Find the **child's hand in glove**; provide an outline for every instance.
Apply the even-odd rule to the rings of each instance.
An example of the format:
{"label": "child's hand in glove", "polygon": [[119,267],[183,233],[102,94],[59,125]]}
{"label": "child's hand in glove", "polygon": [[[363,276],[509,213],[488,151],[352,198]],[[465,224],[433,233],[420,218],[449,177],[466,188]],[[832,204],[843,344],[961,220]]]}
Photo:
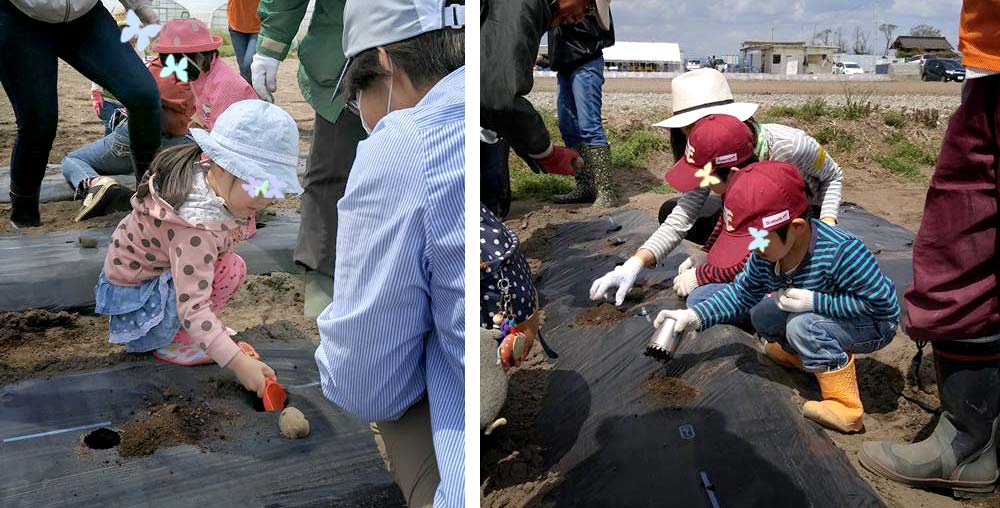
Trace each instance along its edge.
{"label": "child's hand in glove", "polygon": [[699,286],[696,270],[691,269],[679,274],[673,279],[673,288],[676,294],[681,297],[686,297],[691,294],[692,291]]}
{"label": "child's hand in glove", "polygon": [[263,397],[265,382],[268,378],[276,381],[276,374],[269,366],[262,362],[251,358],[241,351],[227,364],[226,368],[234,372],[242,385],[248,390],[255,392],[259,397]]}
{"label": "child's hand in glove", "polygon": [[775,301],[778,308],[786,312],[797,313],[812,312],[814,309],[814,292],[810,290],[794,288],[783,288],[773,293],[772,297]]}
{"label": "child's hand in glove", "polygon": [[690,256],[678,266],[677,273],[680,274],[689,270],[694,269],[706,262],[707,258],[707,252],[699,251]]}

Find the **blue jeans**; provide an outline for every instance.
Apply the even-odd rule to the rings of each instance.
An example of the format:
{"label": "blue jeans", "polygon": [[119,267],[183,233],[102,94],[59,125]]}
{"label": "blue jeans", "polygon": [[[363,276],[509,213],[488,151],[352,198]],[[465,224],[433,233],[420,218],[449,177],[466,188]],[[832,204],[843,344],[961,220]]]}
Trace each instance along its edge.
{"label": "blue jeans", "polygon": [[129,109],[128,123],[131,127],[129,143],[138,160],[147,162],[160,143],[160,96],[155,81],[131,47],[120,42],[120,32],[107,9],[98,2],[88,13],[68,23],[48,23],[32,19],[11,4],[10,0],[0,0],[0,74],[0,83],[10,100],[17,124],[17,136],[11,156],[11,191],[31,197],[39,192],[57,127],[58,114],[57,76],[60,58],[90,80],[101,86]]}
{"label": "blue jeans", "polygon": [[[129,127],[127,123],[123,123],[106,136],[75,150],[67,155],[62,161],[61,171],[64,177],[73,189],[77,190],[81,181],[102,175],[125,175],[134,173],[130,156],[129,133]],[[165,137],[161,140],[163,148],[179,144],[189,140],[185,137]]]}
{"label": "blue jeans", "polygon": [[557,107],[560,132],[566,145],[571,147],[583,144],[590,146],[605,146],[609,144],[601,119],[602,113],[602,89],[604,82],[604,59],[602,55],[569,72],[561,72],[557,73],[558,89]]}
{"label": "blue jeans", "polygon": [[104,135],[107,136],[113,131],[111,124],[112,116],[114,112],[123,107],[120,103],[111,100],[105,99],[102,105],[99,116],[104,126]]}
{"label": "blue jeans", "polygon": [[800,356],[805,370],[809,372],[825,372],[839,369],[849,362],[849,353],[871,353],[888,345],[895,336],[897,321],[876,320],[867,316],[858,316],[850,318],[835,318],[811,312],[801,313],[790,313],[780,310],[772,298],[765,298],[750,311],[751,320],[760,337],[769,342],[777,342],[787,351]]}
{"label": "blue jeans", "polygon": [[256,51],[257,40],[258,34],[248,34],[236,31],[231,28],[229,28],[232,43],[241,76],[249,82],[251,82],[251,72],[250,67]]}

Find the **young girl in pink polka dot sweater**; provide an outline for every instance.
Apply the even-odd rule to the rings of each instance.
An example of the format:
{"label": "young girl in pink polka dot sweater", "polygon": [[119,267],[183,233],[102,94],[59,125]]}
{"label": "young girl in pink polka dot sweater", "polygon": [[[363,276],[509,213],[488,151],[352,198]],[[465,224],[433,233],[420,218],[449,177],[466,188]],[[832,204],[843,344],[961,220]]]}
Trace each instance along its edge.
{"label": "young girl in pink polka dot sweater", "polygon": [[276,378],[273,370],[252,355],[252,348],[234,343],[232,333],[216,315],[243,282],[247,272],[244,260],[233,251],[247,235],[247,222],[236,217],[249,217],[289,193],[302,193],[296,173],[298,158],[298,132],[295,122],[283,109],[258,99],[235,102],[217,120],[212,132],[192,128],[193,142],[165,149],[154,159],[149,172],[132,199],[133,211],[120,222],[112,237],[100,279],[96,287],[97,313],[110,315],[110,342],[124,344],[129,352],[152,352],[158,359],[187,366],[213,362],[234,372],[245,388],[262,394],[265,378]]}

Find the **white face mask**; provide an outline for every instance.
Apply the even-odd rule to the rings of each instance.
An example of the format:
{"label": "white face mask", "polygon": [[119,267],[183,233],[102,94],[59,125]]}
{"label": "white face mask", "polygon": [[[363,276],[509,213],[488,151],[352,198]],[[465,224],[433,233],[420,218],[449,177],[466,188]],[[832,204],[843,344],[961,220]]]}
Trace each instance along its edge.
{"label": "white face mask", "polygon": [[[386,109],[386,116],[390,113],[391,100],[393,87],[393,72],[394,72],[392,60],[389,60],[390,66],[390,73],[389,80],[390,84],[388,93]],[[358,89],[358,107],[357,107],[360,120],[363,128],[369,136],[373,130],[367,124],[364,119],[361,107],[360,107],[362,95],[362,90]]]}

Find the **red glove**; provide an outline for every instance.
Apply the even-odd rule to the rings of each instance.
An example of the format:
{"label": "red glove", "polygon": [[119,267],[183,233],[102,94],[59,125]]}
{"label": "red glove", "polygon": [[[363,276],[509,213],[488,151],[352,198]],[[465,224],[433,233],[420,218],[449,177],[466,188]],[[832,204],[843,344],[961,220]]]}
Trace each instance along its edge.
{"label": "red glove", "polygon": [[575,168],[582,164],[582,160],[578,152],[563,146],[553,145],[552,151],[548,156],[536,160],[548,173],[562,175],[573,176],[577,173]]}
{"label": "red glove", "polygon": [[92,103],[96,116],[100,117],[104,102],[103,93],[99,90],[92,90],[91,93]]}

